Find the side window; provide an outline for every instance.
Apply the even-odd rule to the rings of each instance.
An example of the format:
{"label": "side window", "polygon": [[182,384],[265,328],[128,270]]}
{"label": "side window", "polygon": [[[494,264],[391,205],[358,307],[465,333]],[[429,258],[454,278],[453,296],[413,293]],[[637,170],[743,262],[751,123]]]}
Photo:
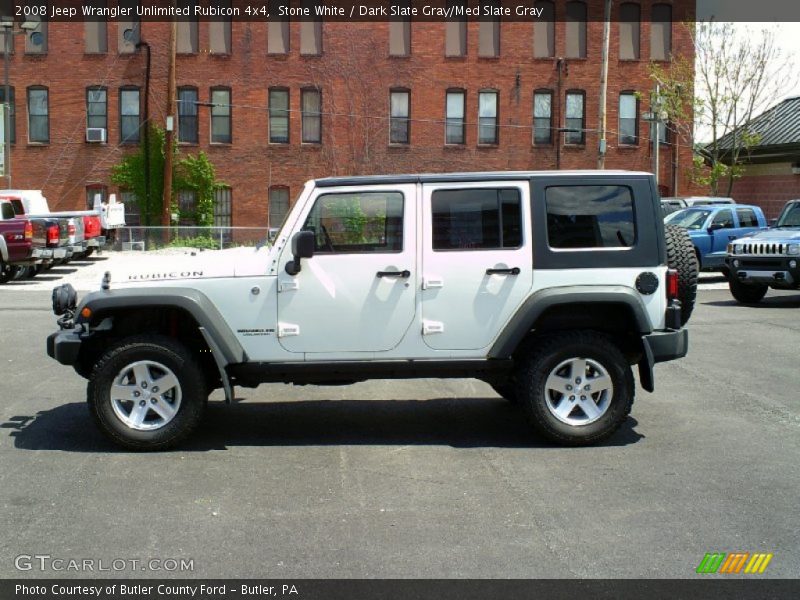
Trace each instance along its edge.
{"label": "side window", "polygon": [[736,210],[739,221],[740,227],[758,227],[758,222],[755,213],[752,209],[746,208],[741,208]]}
{"label": "side window", "polygon": [[713,218],[712,221],[712,225],[716,225],[723,229],[732,228],[734,227],[733,217],[731,209],[720,210]]}
{"label": "side window", "polygon": [[602,186],[596,185],[577,186],[554,186],[546,188],[545,197],[546,201],[548,242],[551,248],[567,249],[574,248],[609,248],[632,247],[636,240],[636,234],[632,192],[629,187],[610,185]]}
{"label": "side window", "polygon": [[2,210],[2,219],[5,220],[14,219],[16,215],[13,206],[9,203],[3,202],[0,206]]}
{"label": "side window", "polygon": [[440,251],[470,249],[493,249],[516,248],[522,245],[522,221],[520,192],[516,189],[474,189],[438,190],[432,193],[432,213],[433,249]]}
{"label": "side window", "polygon": [[315,252],[322,254],[337,253],[392,253],[401,252],[403,248],[403,194],[398,192],[365,192],[361,193],[339,193],[325,194],[318,197],[303,227],[315,233]]}

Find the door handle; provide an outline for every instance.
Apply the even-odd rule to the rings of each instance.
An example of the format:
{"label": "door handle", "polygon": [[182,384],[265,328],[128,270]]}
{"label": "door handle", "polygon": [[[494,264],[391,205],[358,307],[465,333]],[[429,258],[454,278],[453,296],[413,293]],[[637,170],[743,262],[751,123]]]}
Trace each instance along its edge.
{"label": "door handle", "polygon": [[402,271],[378,271],[376,275],[378,278],[387,277],[395,277],[406,278],[410,277],[410,270],[404,270]]}
{"label": "door handle", "polygon": [[518,275],[520,272],[520,268],[516,267],[511,268],[486,268],[486,274],[489,275],[497,274]]}

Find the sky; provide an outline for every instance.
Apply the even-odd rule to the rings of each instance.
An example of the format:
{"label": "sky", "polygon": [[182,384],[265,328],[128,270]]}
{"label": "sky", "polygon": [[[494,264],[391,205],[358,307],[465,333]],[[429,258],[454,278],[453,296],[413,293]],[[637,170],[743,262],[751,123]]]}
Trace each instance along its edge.
{"label": "sky", "polygon": [[[760,113],[787,98],[800,95],[800,22],[738,22],[733,24],[737,35],[743,37],[756,34],[760,35],[761,31],[766,29],[773,35],[775,46],[781,49],[781,56],[789,56],[794,64],[792,69],[781,71],[776,68],[770,75],[783,80],[781,93],[775,97],[773,102],[764,108]],[[695,136],[697,142],[709,142],[711,137],[710,129],[696,123]]]}

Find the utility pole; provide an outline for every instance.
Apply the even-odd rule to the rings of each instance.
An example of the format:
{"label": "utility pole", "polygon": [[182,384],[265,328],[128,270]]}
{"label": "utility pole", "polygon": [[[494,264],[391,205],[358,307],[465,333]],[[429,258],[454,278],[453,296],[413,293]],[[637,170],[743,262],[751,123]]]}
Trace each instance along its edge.
{"label": "utility pole", "polygon": [[162,218],[162,226],[168,227],[171,223],[171,214],[170,209],[172,197],[172,180],[174,135],[177,122],[175,111],[176,75],[175,70],[176,54],[177,22],[174,18],[170,23],[169,56],[167,102],[166,118],[167,120],[165,136],[165,155]]}
{"label": "utility pole", "polygon": [[653,113],[652,128],[652,142],[653,164],[653,168],[656,186],[658,187],[659,181],[659,132],[661,121],[660,87],[657,83],[653,98],[651,102],[651,112]]}
{"label": "utility pole", "polygon": [[599,100],[599,132],[598,151],[597,168],[601,170],[605,168],[605,158],[607,145],[606,138],[607,102],[607,87],[609,52],[610,30],[610,16],[612,0],[605,0],[602,47],[601,55],[600,93]]}
{"label": "utility pole", "polygon": [[10,156],[11,152],[10,141],[11,137],[10,126],[10,105],[9,64],[9,57],[13,32],[13,21],[8,25],[4,25],[3,29],[4,39],[4,103],[3,107],[4,131],[4,138],[3,142],[4,146],[3,173],[7,181],[7,188],[11,189],[11,173]]}

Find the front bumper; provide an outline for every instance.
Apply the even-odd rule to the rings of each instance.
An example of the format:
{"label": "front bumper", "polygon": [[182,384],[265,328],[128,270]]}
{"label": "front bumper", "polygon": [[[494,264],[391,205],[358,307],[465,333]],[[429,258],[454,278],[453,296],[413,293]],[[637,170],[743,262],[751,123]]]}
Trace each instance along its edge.
{"label": "front bumper", "polygon": [[82,341],[79,331],[74,329],[68,329],[55,332],[49,335],[47,339],[47,354],[61,364],[73,366],[76,362]]}
{"label": "front bumper", "polygon": [[727,256],[725,262],[730,272],[730,276],[745,284],[764,284],[776,287],[794,288],[800,285],[800,256],[789,257],[785,256],[762,257],[754,256]]}

